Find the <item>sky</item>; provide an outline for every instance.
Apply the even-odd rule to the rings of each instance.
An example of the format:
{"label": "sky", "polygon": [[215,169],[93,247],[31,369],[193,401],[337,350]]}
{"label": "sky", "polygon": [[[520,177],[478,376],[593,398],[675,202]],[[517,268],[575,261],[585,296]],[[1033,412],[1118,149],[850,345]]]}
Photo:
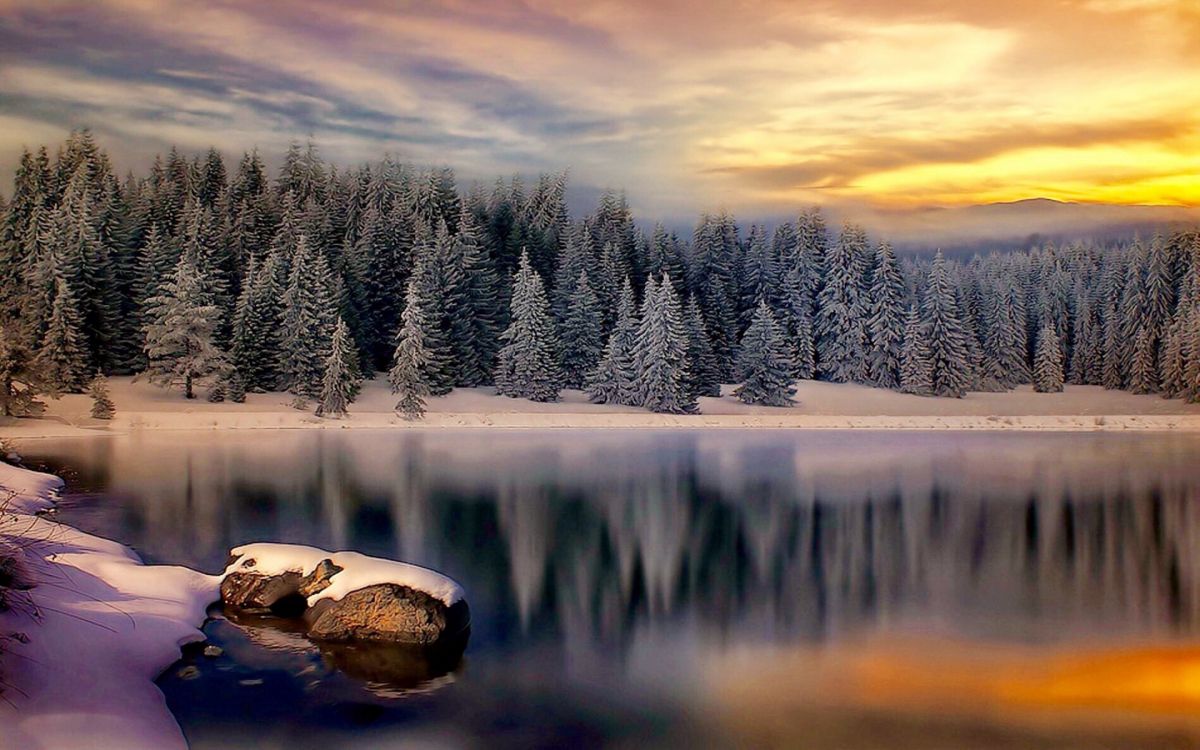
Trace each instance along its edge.
{"label": "sky", "polygon": [[785,214],[812,203],[899,223],[930,211],[1039,198],[1096,205],[1115,215],[1123,205],[1200,206],[1200,0],[781,0],[777,1],[527,0],[181,2],[177,0],[0,0],[0,171],[9,176],[22,147],[59,141],[71,127],[90,126],[121,166],[145,168],[154,153],[176,145],[191,152],[215,145],[231,160],[255,146],[275,163],[291,139],[313,136],[326,157],[344,165],[378,158],[386,151],[422,164],[451,165],[466,180],[570,168],[572,183],[586,190],[625,188],[638,214],[672,218],[724,207],[749,217]]}

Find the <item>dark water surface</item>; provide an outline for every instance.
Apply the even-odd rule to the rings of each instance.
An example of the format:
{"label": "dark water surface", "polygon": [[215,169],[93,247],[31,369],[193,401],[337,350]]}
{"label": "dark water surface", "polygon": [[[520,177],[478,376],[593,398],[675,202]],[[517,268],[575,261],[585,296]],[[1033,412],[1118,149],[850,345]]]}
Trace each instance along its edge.
{"label": "dark water surface", "polygon": [[230,547],[250,541],[293,542],[405,560],[441,570],[465,585],[473,614],[473,635],[461,663],[434,664],[369,649],[323,649],[283,621],[228,621],[217,611],[205,631],[225,652],[216,659],[193,654],[159,679],[169,704],[194,748],[758,746],[829,748],[1015,748],[1200,747],[1200,505],[1200,439],[1179,435],[675,431],[253,432],[144,434],[27,442],[23,454],[69,480],[62,520],[132,545],[149,561],[220,571]]}

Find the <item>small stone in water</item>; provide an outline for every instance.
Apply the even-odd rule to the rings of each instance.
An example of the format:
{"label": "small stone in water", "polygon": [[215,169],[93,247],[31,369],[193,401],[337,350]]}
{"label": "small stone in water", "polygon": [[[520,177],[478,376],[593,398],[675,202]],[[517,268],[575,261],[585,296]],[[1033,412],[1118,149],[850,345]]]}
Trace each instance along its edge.
{"label": "small stone in water", "polygon": [[215,658],[220,656],[224,653],[221,647],[214,645],[207,645],[203,651],[203,656],[210,658]]}
{"label": "small stone in water", "polygon": [[200,672],[197,667],[189,665],[184,667],[177,672],[177,676],[185,680],[190,680],[198,678],[200,676]]}

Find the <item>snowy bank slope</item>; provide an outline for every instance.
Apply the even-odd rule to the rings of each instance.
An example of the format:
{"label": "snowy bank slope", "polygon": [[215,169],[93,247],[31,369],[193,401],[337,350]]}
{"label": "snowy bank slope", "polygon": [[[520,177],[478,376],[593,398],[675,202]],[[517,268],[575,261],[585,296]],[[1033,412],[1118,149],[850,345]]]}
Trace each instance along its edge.
{"label": "snowy bank slope", "polygon": [[16,610],[0,614],[0,630],[22,632],[29,642],[13,641],[3,663],[6,703],[0,703],[0,748],[25,750],[83,748],[94,750],[169,750],[187,746],[153,679],[178,658],[180,645],[204,638],[197,627],[204,622],[206,606],[218,598],[219,579],[176,566],[145,566],[133,552],[121,545],[29,514],[62,486],[59,479],[0,463],[0,487],[18,492],[20,500],[11,512],[0,515],[0,536],[21,550],[23,566],[37,586],[28,592],[35,613]]}
{"label": "snowy bank slope", "polygon": [[328,552],[311,547],[289,544],[255,543],[234,548],[230,553],[237,558],[226,568],[225,575],[237,572],[274,576],[289,572],[297,572],[304,576],[310,575],[322,560],[329,560],[342,570],[332,576],[328,587],[309,597],[307,602],[310,607],[322,599],[338,600],[353,591],[380,584],[392,583],[423,592],[440,601],[448,607],[464,599],[464,593],[460,585],[448,577],[429,569],[406,563],[369,557],[356,552]]}
{"label": "snowy bank slope", "polygon": [[723,386],[723,397],[700,398],[700,415],[656,414],[637,408],[590,403],[581,391],[565,390],[557,403],[538,403],[496,395],[493,388],[457,388],[444,397],[430,398],[425,419],[407,422],[393,411],[396,400],[384,378],[364,382],[361,396],[351,405],[349,419],[326,419],[290,407],[291,395],[278,393],[251,393],[243,404],[183,399],[179,392],[124,378],[110,379],[117,414],[111,422],[90,419],[91,400],[85,395],[76,394],[49,401],[46,419],[0,420],[0,436],[19,438],[113,434],[160,430],[292,429],[526,428],[649,429],[685,428],[901,429],[912,430],[1177,430],[1200,431],[1200,404],[1107,390],[1097,386],[1067,386],[1062,393],[1035,393],[1028,385],[1005,393],[970,393],[963,399],[927,398],[859,385],[800,380],[793,408],[744,405],[731,396],[732,386]]}

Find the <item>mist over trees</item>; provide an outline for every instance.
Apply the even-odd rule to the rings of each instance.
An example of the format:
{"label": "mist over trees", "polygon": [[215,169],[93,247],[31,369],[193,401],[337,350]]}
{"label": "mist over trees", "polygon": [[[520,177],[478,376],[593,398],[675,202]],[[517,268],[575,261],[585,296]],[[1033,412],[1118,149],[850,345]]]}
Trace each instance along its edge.
{"label": "mist over trees", "polygon": [[337,415],[354,399],[359,377],[390,371],[405,414],[420,415],[425,398],[461,386],[495,385],[501,394],[538,400],[556,400],[562,388],[584,388],[592,400],[674,412],[694,412],[699,397],[718,394],[719,383],[750,381],[739,394],[757,403],[784,403],[792,379],[813,377],[947,397],[1032,383],[1048,391],[1066,382],[1200,400],[1200,233],[1182,231],[1111,245],[1080,243],[952,261],[942,256],[897,258],[885,241],[850,223],[832,231],[816,209],[773,228],[739,225],[729,213],[702,214],[689,238],[637,224],[623,195],[607,191],[590,214],[574,222],[565,208],[566,173],[465,187],[448,168],[422,169],[389,159],[344,170],[324,162],[313,144],[293,144],[273,179],[256,151],[228,164],[217,150],[192,158],[175,150],[156,159],[148,174],[120,176],[87,130],[75,132],[51,156],[47,146],[22,154],[10,199],[0,210],[0,413],[33,412],[31,393],[81,392],[96,375],[140,374],[191,391],[197,382],[229,394],[284,389]]}

